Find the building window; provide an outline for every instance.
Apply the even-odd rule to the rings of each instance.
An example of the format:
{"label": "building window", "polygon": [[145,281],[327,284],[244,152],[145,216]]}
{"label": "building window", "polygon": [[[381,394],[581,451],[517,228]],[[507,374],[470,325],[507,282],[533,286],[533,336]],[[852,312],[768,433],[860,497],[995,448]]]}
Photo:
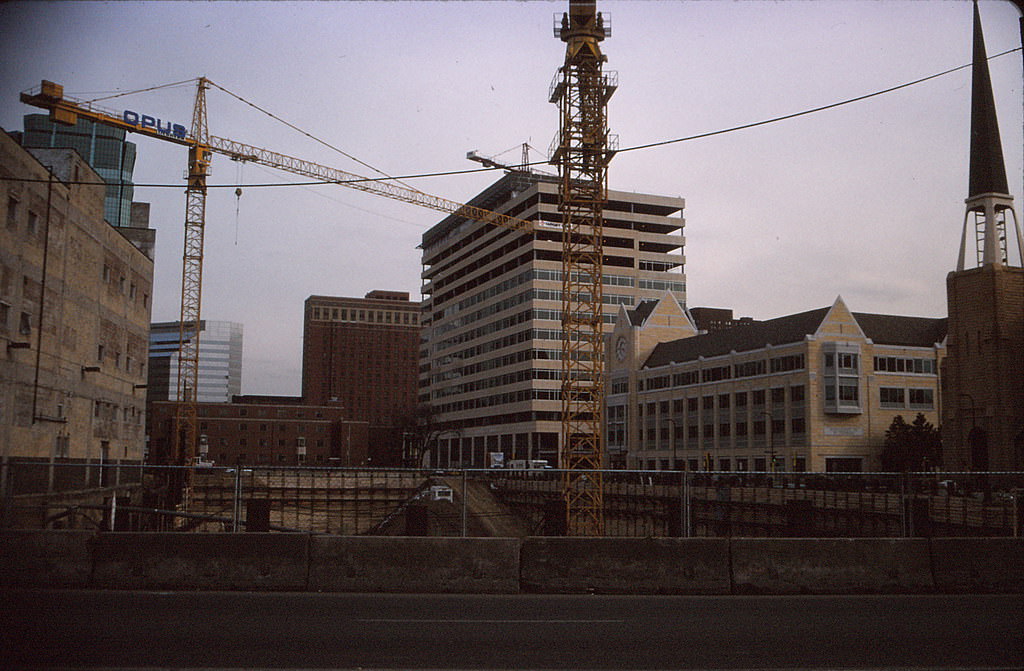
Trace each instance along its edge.
{"label": "building window", "polygon": [[37,233],[38,225],[38,216],[35,212],[30,210],[28,213],[27,222],[27,229],[28,234],[33,236]]}
{"label": "building window", "polygon": [[747,405],[747,401],[748,397],[747,392],[737,392],[735,395],[735,408],[745,408]]}
{"label": "building window", "polygon": [[806,431],[806,426],[805,419],[801,417],[796,417],[791,419],[790,427],[793,434],[804,434]]}
{"label": "building window", "polygon": [[766,397],[765,390],[762,389],[758,390],[754,390],[752,393],[752,404],[755,406],[764,406]]}
{"label": "building window", "polygon": [[16,198],[9,196],[8,199],[8,204],[6,218],[6,225],[10,228],[16,227],[17,223],[17,219],[19,202]]}
{"label": "building window", "polygon": [[863,459],[859,457],[825,457],[825,468],[826,472],[862,472],[862,467]]}
{"label": "building window", "polygon": [[795,404],[804,402],[805,396],[805,389],[803,385],[798,385],[790,387],[790,398],[791,402]]}
{"label": "building window", "polygon": [[905,390],[902,388],[882,387],[879,389],[880,399],[881,408],[901,408],[905,407]]}
{"label": "building window", "polygon": [[30,335],[32,331],[31,320],[31,314],[26,312],[22,312],[20,317],[19,326],[19,333],[23,335]]}
{"label": "building window", "polygon": [[776,388],[771,388],[771,401],[773,405],[783,405],[785,401],[785,388],[781,387]]}
{"label": "building window", "polygon": [[913,409],[930,410],[934,409],[934,390],[929,388],[924,388],[916,389],[912,388],[908,390],[910,406]]}
{"label": "building window", "polygon": [[824,412],[838,414],[856,414],[862,412],[859,395],[860,380],[859,375],[859,345],[852,343],[824,343],[823,348],[824,359],[823,380],[825,403]]}

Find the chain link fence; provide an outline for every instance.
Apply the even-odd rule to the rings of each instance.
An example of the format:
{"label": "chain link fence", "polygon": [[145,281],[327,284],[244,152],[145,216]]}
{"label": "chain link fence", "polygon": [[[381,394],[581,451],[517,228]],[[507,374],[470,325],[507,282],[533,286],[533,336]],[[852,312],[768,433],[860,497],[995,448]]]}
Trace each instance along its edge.
{"label": "chain link fence", "polygon": [[[566,472],[555,469],[361,469],[298,467],[198,467],[193,469],[120,463],[9,462],[0,465],[0,525],[4,528],[92,528],[100,530],[131,530],[212,532],[271,531],[359,535],[517,536],[565,534],[566,516],[562,493]],[[1024,472],[994,473],[762,473],[606,470],[590,472],[602,481],[605,535],[625,537],[676,536],[822,537],[1017,536],[1024,534]]]}

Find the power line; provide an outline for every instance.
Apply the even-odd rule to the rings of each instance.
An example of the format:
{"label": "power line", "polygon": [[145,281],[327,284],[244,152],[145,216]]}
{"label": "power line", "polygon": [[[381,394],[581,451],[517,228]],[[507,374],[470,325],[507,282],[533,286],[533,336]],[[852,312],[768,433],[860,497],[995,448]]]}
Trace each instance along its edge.
{"label": "power line", "polygon": [[[971,67],[973,64],[966,64],[895,86],[836,102],[772,118],[708,132],[677,138],[653,142],[619,149],[617,153],[646,149],[716,136],[766,125],[804,116],[858,102],[920,84]],[[347,180],[329,180],[298,182],[206,185],[209,188],[263,188],[301,186],[313,186],[329,184],[348,184],[405,180],[489,172],[501,169],[497,167],[481,167],[461,170],[435,172],[373,178],[363,178]],[[133,183],[134,187],[157,188],[182,188],[184,184],[149,184]],[[0,177],[0,181],[45,182],[49,180],[9,177]],[[1023,47],[1016,47],[988,57],[990,60],[1020,51]],[[530,162],[523,167],[545,165],[547,161]],[[93,182],[62,182],[68,184],[95,183]],[[224,89],[229,95],[236,95]],[[342,151],[328,145],[336,151]]]}

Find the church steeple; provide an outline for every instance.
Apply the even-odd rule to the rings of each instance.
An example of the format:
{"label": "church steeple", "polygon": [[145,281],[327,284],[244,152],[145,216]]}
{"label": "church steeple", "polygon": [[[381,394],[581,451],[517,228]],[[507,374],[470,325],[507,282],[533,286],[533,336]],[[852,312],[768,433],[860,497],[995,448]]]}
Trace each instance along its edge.
{"label": "church steeple", "polygon": [[973,6],[974,15],[970,153],[969,198],[987,193],[1009,194],[994,99],[978,5],[976,0]]}
{"label": "church steeple", "polygon": [[1020,226],[1013,208],[1013,198],[1009,193],[996,112],[978,3],[973,1],[973,53],[969,190],[957,270],[965,270],[968,242],[968,231],[973,229],[977,266],[1021,265],[1011,261],[1007,244],[1008,218],[1012,218],[1017,242],[1017,261],[1024,263],[1024,249]]}

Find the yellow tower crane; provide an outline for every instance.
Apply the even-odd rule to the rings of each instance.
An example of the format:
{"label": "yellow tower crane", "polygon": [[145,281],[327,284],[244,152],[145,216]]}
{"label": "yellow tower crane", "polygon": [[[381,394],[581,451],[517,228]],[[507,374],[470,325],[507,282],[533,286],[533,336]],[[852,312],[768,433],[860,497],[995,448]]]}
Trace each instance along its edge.
{"label": "yellow tower crane", "polygon": [[607,102],[617,86],[614,74],[601,71],[606,58],[599,47],[611,28],[592,0],[569,0],[569,10],[555,25],[555,35],[566,43],[565,59],[553,82],[549,99],[560,106],[560,126],[549,161],[560,168],[559,206],[563,228],[562,263],[562,415],[560,467],[564,469],[563,492],[568,535],[603,536],[603,476],[604,442],[603,421],[605,404],[603,318],[603,210],[607,200],[607,165],[612,156],[607,125]]}
{"label": "yellow tower crane", "polygon": [[21,94],[21,101],[49,111],[52,121],[73,126],[79,118],[185,146],[189,149],[181,297],[180,333],[175,444],[173,456],[175,463],[187,466],[184,479],[174,488],[181,493],[180,504],[187,508],[194,463],[197,457],[197,406],[200,318],[207,179],[212,155],[217,153],[236,160],[255,163],[328,183],[333,183],[469,219],[525,232],[533,232],[532,222],[434,196],[403,185],[364,178],[356,174],[227,139],[208,135],[206,93],[212,82],[205,78],[198,78],[191,129],[127,111],[121,114],[101,109],[92,104],[65,96],[62,85],[44,80],[39,88]]}

